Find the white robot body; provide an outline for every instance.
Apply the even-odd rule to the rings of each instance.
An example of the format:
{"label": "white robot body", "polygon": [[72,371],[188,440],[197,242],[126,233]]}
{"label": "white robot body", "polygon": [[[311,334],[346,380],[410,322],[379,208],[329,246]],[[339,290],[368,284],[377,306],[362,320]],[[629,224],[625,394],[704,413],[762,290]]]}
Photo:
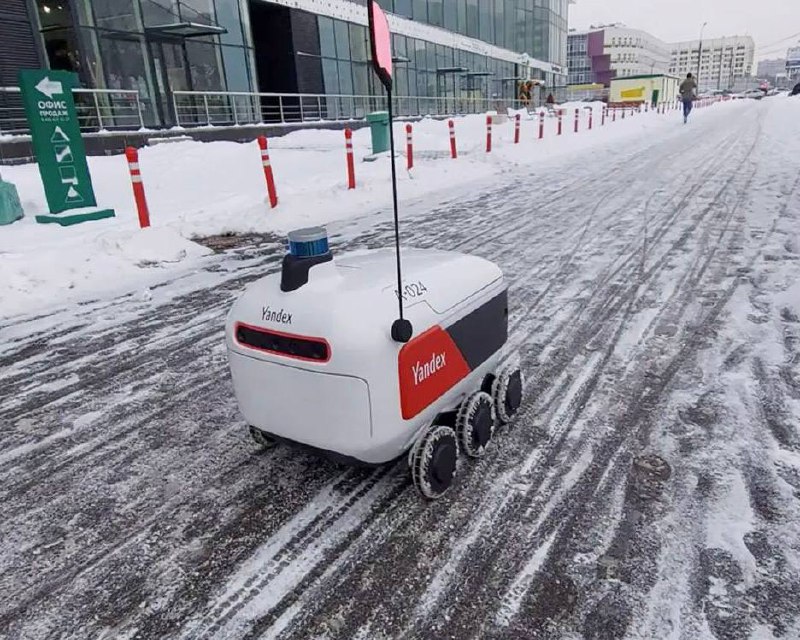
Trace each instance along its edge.
{"label": "white robot body", "polygon": [[[352,252],[309,267],[305,284],[289,291],[282,290],[282,273],[269,275],[249,285],[229,313],[226,324],[226,338],[234,389],[239,407],[248,423],[268,436],[300,443],[347,461],[374,464],[385,463],[407,452],[441,414],[456,411],[470,393],[487,385],[498,366],[507,335],[507,285],[499,267],[479,257],[444,251],[411,249],[402,250],[403,291],[398,293],[395,251],[382,249]],[[414,328],[411,340],[404,344],[393,340],[389,330],[398,315],[398,294],[403,296],[404,314]]]}

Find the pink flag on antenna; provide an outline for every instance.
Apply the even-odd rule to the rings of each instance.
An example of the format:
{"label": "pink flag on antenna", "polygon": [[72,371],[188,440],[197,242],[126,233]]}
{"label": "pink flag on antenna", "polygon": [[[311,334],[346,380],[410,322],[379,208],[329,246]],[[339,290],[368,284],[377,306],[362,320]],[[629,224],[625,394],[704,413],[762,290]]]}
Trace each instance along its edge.
{"label": "pink flag on antenna", "polygon": [[392,87],[392,64],[391,39],[388,22],[385,14],[375,0],[368,0],[369,26],[370,30],[372,59],[374,69],[382,83],[389,92]]}

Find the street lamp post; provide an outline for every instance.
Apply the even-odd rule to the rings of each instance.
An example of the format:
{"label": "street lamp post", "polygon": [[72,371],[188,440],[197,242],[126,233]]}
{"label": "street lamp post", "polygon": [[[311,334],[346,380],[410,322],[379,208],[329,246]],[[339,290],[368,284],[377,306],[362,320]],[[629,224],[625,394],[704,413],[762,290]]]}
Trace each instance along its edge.
{"label": "street lamp post", "polygon": [[696,81],[698,94],[700,91],[700,75],[702,59],[703,34],[708,22],[704,22],[701,27],[700,34],[698,52],[698,61],[697,76]]}

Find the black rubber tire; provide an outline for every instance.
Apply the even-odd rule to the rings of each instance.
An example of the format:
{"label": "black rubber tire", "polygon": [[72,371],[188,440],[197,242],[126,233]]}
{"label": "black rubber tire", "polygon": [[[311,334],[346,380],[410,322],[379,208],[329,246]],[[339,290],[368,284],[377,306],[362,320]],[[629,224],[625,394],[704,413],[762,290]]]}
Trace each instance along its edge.
{"label": "black rubber tire", "polygon": [[493,399],[487,392],[479,391],[467,397],[460,406],[456,419],[456,431],[460,448],[470,457],[477,458],[483,456],[494,434],[496,423],[496,413]]}
{"label": "black rubber tire", "polygon": [[521,405],[523,388],[523,379],[521,370],[515,367],[508,367],[500,371],[495,378],[492,387],[492,396],[496,409],[498,419],[501,424],[505,424],[511,421]]}
{"label": "black rubber tire", "polygon": [[249,432],[253,440],[260,446],[265,449],[269,449],[274,447],[278,444],[276,440],[252,425],[249,428]]}
{"label": "black rubber tire", "polygon": [[432,425],[421,436],[412,449],[411,456],[411,473],[413,483],[421,495],[430,500],[436,499],[445,494],[450,487],[456,474],[459,450],[456,435],[452,428],[442,425]]}

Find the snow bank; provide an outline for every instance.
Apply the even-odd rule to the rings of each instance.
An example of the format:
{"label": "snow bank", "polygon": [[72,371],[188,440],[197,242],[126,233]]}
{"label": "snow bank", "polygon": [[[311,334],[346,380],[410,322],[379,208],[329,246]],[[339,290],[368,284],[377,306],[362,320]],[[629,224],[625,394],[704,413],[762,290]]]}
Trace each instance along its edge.
{"label": "snow bank", "polygon": [[[124,156],[90,157],[89,164],[99,206],[115,208],[116,218],[65,227],[35,224],[34,215],[48,211],[36,164],[3,167],[3,178],[16,184],[27,216],[13,225],[0,228],[0,317],[31,312],[43,305],[62,304],[97,296],[131,291],[187,270],[200,268],[208,251],[189,240],[198,236],[232,232],[282,232],[305,225],[322,224],[375,212],[385,214],[391,205],[389,156],[385,155],[372,162],[361,161],[371,153],[369,128],[354,132],[357,190],[347,191],[345,177],[344,135],[341,131],[304,129],[270,141],[270,152],[279,198],[279,208],[269,209],[257,143],[222,142],[204,143],[191,141],[157,145],[140,149],[140,162],[153,228],[140,232]],[[626,152],[625,140],[676,132],[677,115],[642,114],[600,127],[601,102],[558,105],[568,111],[561,137],[556,136],[556,118],[546,118],[545,140],[538,140],[538,115],[525,115],[519,145],[513,145],[514,121],[494,125],[493,153],[485,154],[485,115],[455,118],[459,159],[450,160],[447,120],[428,118],[414,124],[414,171],[405,171],[405,157],[398,158],[400,202],[448,189],[476,189],[510,173],[534,188],[536,168],[558,162],[591,161],[586,151],[598,145],[618,144],[622,153]],[[572,133],[572,112],[586,107],[595,109],[594,130],[588,133],[584,114],[579,135]],[[398,151],[405,151],[405,122],[394,125]],[[697,118],[710,117],[716,108],[697,112]]]}

